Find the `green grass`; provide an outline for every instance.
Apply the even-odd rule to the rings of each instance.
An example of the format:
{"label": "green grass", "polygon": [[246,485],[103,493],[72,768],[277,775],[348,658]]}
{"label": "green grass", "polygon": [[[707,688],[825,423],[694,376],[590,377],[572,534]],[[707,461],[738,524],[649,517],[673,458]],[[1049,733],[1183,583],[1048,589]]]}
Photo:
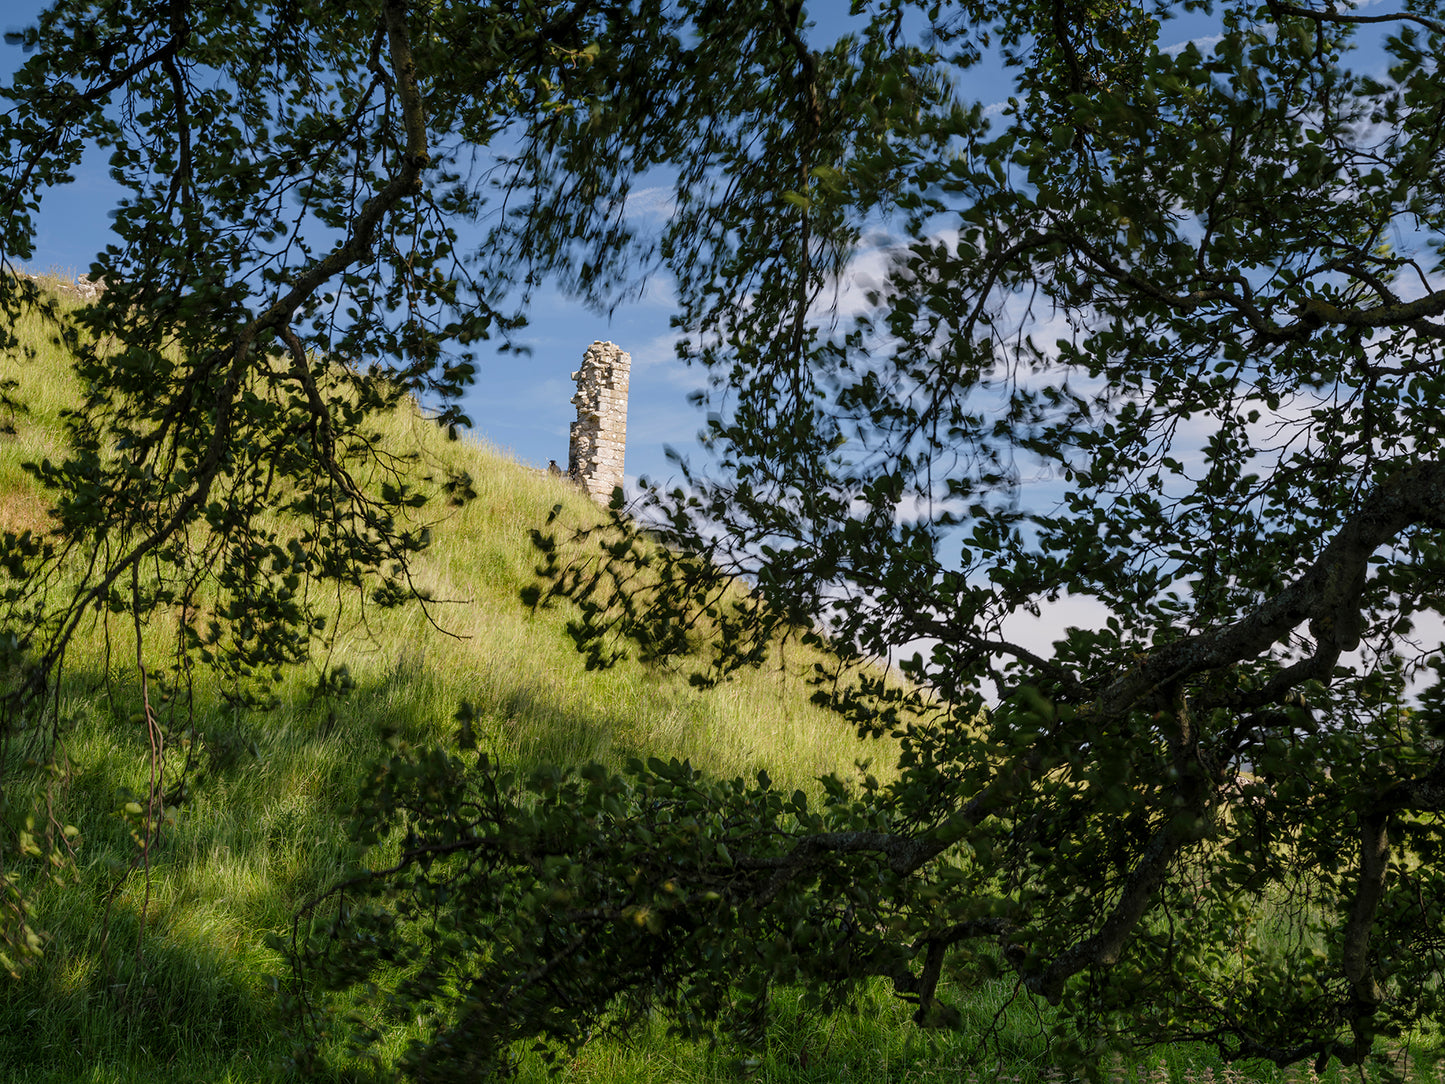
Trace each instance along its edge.
{"label": "green grass", "polygon": [[[228,710],[204,675],[196,679],[193,723],[169,717],[172,771],[189,755],[194,785],[142,865],[124,805],[151,787],[147,737],[133,717],[140,705],[133,636],[125,625],[91,628],[69,657],[60,700],[64,772],[48,789],[55,816],[81,830],[72,871],[64,884],[31,881],[37,924],[49,934],[45,952],[0,996],[0,1079],[18,1082],[271,1081],[289,1052],[274,993],[284,960],[265,944],[268,933],[286,934],[296,907],[332,882],[353,858],[343,828],[360,774],[396,737],[416,745],[450,741],[457,704],[465,698],[479,711],[482,747],[511,763],[603,761],[615,767],[634,755],[686,758],[710,774],[750,775],[764,765],[780,786],[814,791],[820,773],[850,774],[861,756],[891,763],[888,744],[860,741],[846,725],[812,707],[800,672],[811,660],[790,647],[788,668],[775,665],[708,692],[694,689],[678,674],[629,662],[603,673],[585,671],[565,629],[564,610],[527,611],[517,600],[537,561],[528,536],[561,503],[563,525],[594,522],[600,513],[569,484],[523,468],[476,440],[451,442],[413,411],[390,418],[385,436],[395,448],[419,450],[419,473],[460,466],[470,472],[478,497],[435,523],[434,544],[417,567],[418,583],[439,600],[428,612],[339,609],[330,666],[346,665],[356,688],[340,701],[313,696],[322,661],[286,675],[270,712]],[[776,1023],[750,1078],[776,1082],[1058,1080],[1035,1008],[1005,981],[955,994],[968,1025],[958,1033],[922,1032],[882,984],[869,989],[856,1012],[825,1016],[806,1012],[793,992],[780,993]],[[20,464],[63,454],[62,412],[78,395],[52,331],[34,314],[15,327],[33,353],[0,355],[0,379],[14,379],[29,410],[12,418],[15,433],[0,437],[0,529],[47,529],[46,502]],[[736,1081],[740,1074],[735,1051],[669,1039],[660,1020],[647,1034],[590,1043],[568,1064],[562,1079],[579,1082]],[[1242,1079],[1199,1050],[1176,1049],[1106,1070],[1116,1080],[1218,1082]],[[998,1046],[980,1047],[977,1038],[1001,1011],[1008,1022]],[[18,774],[7,786],[45,795],[46,776]],[[145,634],[162,641],[167,619],[158,616]],[[394,1051],[407,1037],[407,1021],[394,1021]],[[1433,1065],[1411,1079],[1445,1084]],[[538,1061],[526,1064],[526,1080],[546,1078]],[[1257,1071],[1250,1079],[1307,1080]]]}
{"label": "green grass", "polygon": [[[560,502],[564,525],[597,521],[599,510],[566,483],[521,467],[475,440],[451,441],[415,412],[395,414],[383,427],[393,448],[420,450],[419,472],[461,466],[471,474],[478,497],[435,523],[435,543],[417,567],[417,582],[439,600],[428,611],[344,608],[328,665],[348,667],[356,688],[340,701],[313,696],[321,662],[286,675],[272,711],[237,715],[202,674],[196,680],[193,727],[182,714],[169,720],[172,774],[190,749],[195,783],[142,866],[123,807],[151,785],[147,737],[133,717],[141,706],[133,633],[125,622],[92,627],[69,654],[60,699],[64,772],[50,793],[55,816],[81,830],[71,884],[32,883],[37,926],[49,934],[45,952],[0,999],[0,1080],[272,1080],[288,1046],[276,1026],[275,979],[284,961],[264,944],[267,933],[285,933],[296,906],[333,881],[353,857],[344,841],[344,820],[364,766],[387,753],[390,734],[417,745],[451,740],[457,704],[468,699],[480,713],[482,745],[512,763],[602,761],[616,767],[635,754],[687,758],[712,773],[748,775],[765,765],[780,783],[808,788],[822,772],[848,773],[868,751],[845,726],[810,706],[801,679],[775,668],[710,691],[694,690],[681,675],[626,662],[607,672],[586,672],[567,634],[563,610],[528,611],[517,599],[537,560],[529,535]],[[46,531],[46,502],[20,464],[65,453],[60,413],[79,397],[65,355],[39,315],[29,315],[14,328],[29,350],[0,356],[0,379],[14,379],[26,408],[0,440],[0,529]],[[156,617],[144,629],[151,644],[165,641],[168,618]],[[46,780],[22,775],[9,785],[40,796]]]}

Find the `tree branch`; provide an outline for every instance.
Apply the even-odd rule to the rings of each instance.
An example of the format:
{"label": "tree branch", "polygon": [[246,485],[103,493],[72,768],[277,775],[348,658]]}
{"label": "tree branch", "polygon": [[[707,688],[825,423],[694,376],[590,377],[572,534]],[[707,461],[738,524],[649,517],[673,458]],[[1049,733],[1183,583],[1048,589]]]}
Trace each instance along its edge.
{"label": "tree branch", "polygon": [[12,209],[18,197],[29,190],[31,177],[35,169],[45,157],[55,151],[69,125],[85,106],[94,105],[153,65],[171,63],[189,39],[190,27],[185,15],[188,4],[183,0],[171,0],[171,18],[172,36],[159,48],[135,61],[105,81],[83,92],[71,94],[69,103],[61,109],[38,153],[31,155],[19,176],[0,197],[0,208]]}
{"label": "tree branch", "polygon": [[255,344],[268,334],[280,334],[295,311],[326,282],[369,254],[378,228],[387,213],[419,189],[421,174],[430,161],[426,146],[426,116],[415,73],[406,24],[406,0],[386,0],[384,15],[407,141],[400,169],[383,189],[366,202],[354,222],[349,236],[297,278],[291,289],[238,332],[229,349],[231,361],[215,405],[215,429],[193,476],[193,487],[165,521],[112,565],[98,583],[77,598],[36,675],[44,674],[64,650],[87,610],[105,598],[118,578],[171,537],[204,504],[228,454],[236,399],[252,363]]}
{"label": "tree branch", "polygon": [[1402,12],[1371,16],[1343,13],[1334,10],[1324,11],[1271,1],[1268,5],[1272,14],[1279,16],[1295,16],[1320,22],[1340,24],[1374,24],[1401,21],[1415,22],[1436,34],[1445,35],[1445,24],[1413,12]]}
{"label": "tree branch", "polygon": [[[1383,893],[1389,853],[1387,817],[1378,813],[1363,818],[1360,827],[1360,870],[1357,890],[1343,935],[1342,954],[1342,968],[1351,987],[1355,1009],[1363,1011],[1360,1016],[1369,1016],[1383,996],[1369,963],[1368,955],[1370,934]],[[1361,1038],[1358,1022],[1356,1022],[1356,1037]],[[1368,1048],[1368,1037],[1363,1040]]]}
{"label": "tree branch", "polygon": [[[1171,643],[1150,654],[1137,668],[1107,686],[1090,707],[1093,714],[1117,717],[1166,688],[1196,674],[1259,656],[1307,620],[1316,639],[1315,659],[1332,661],[1358,646],[1361,626],[1360,603],[1370,556],[1381,546],[1414,524],[1445,529],[1445,463],[1428,461],[1399,470],[1377,485],[1365,498],[1357,512],[1339,530],[1314,563],[1289,586],[1231,625]],[[1265,693],[1275,698],[1287,690],[1284,683],[1271,682]],[[1302,671],[1289,678],[1291,682],[1309,675]],[[1258,694],[1250,701],[1264,703]]]}

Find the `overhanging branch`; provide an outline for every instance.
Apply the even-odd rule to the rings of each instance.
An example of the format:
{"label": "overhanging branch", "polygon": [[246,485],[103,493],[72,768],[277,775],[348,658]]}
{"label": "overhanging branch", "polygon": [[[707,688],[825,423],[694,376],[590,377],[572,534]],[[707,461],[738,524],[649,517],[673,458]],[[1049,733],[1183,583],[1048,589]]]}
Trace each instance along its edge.
{"label": "overhanging branch", "polygon": [[105,599],[115,581],[173,536],[205,503],[228,455],[238,395],[255,359],[257,344],[273,335],[282,336],[294,312],[326,282],[369,255],[378,229],[386,214],[419,190],[421,174],[431,161],[426,146],[426,115],[417,79],[406,22],[407,0],[386,0],[384,17],[407,143],[399,169],[386,186],[364,204],[346,239],[300,274],[290,289],[264,312],[242,327],[226,351],[231,361],[214,404],[215,428],[193,475],[193,487],[163,522],[107,569],[99,581],[75,599],[35,678],[37,684],[61,655],[87,611]]}
{"label": "overhanging branch", "polygon": [[[1195,675],[1258,657],[1306,621],[1316,639],[1315,659],[1333,664],[1340,654],[1358,647],[1361,629],[1361,602],[1369,560],[1376,550],[1413,525],[1445,529],[1445,463],[1426,461],[1400,470],[1379,483],[1329,542],[1317,560],[1289,586],[1229,626],[1170,643],[1147,656],[1137,668],[1107,686],[1088,709],[1095,714],[1111,718],[1148,703],[1161,691]],[[1290,685],[1308,675],[1297,670],[1285,685],[1275,680],[1251,699],[1250,707],[1284,695]]]}
{"label": "overhanging branch", "polygon": [[1445,24],[1414,12],[1399,12],[1376,15],[1363,15],[1336,11],[1333,7],[1327,11],[1301,7],[1291,4],[1270,1],[1268,7],[1275,16],[1293,16],[1320,22],[1340,24],[1374,24],[1405,21],[1414,22],[1439,35],[1445,35]]}

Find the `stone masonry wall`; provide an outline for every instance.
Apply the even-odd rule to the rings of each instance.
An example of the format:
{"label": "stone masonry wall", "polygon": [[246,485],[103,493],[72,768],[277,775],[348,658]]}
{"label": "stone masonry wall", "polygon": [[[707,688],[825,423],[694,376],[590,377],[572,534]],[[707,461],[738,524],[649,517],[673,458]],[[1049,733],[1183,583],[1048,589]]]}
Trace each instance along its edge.
{"label": "stone masonry wall", "polygon": [[605,503],[610,500],[614,487],[622,485],[626,434],[627,405],[631,358],[613,342],[593,342],[585,353],[581,368],[572,374],[579,388],[571,401],[577,406],[577,419],[571,426],[568,474],[595,499]]}

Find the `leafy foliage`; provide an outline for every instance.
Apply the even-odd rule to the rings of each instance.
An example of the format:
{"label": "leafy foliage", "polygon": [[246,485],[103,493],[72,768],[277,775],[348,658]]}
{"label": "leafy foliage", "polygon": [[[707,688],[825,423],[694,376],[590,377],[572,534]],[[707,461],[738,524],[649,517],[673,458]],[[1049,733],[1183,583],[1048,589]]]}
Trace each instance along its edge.
{"label": "leafy foliage", "polygon": [[[711,628],[705,680],[760,659],[764,639],[790,622],[855,659],[917,644],[904,687],[850,668],[819,674],[818,701],[903,745],[897,780],[853,793],[834,780],[818,812],[752,784],[710,782],[673,763],[515,779],[493,763],[424,752],[380,767],[360,803],[359,839],[400,835],[400,858],[324,894],[295,933],[300,992],[374,980],[380,960],[411,967],[391,989],[399,1007],[434,1006],[434,1035],[408,1054],[417,1076],[507,1071],[514,1042],[538,1037],[568,1044],[659,1005],[689,1032],[729,1019],[746,1039],[770,982],[806,981],[825,999],[874,974],[917,1002],[920,1023],[949,1023],[946,982],[996,967],[1063,1011],[1067,1050],[1087,1062],[1096,1044],[1203,1039],[1231,1058],[1357,1062],[1442,1012],[1441,819],[1445,795],[1437,634],[1445,480],[1440,445],[1445,23],[1430,0],[1376,14],[1250,1],[1183,4],[1199,39],[1169,49],[1170,4],[880,4],[832,49],[812,50],[799,4],[417,5],[390,0],[336,18],[330,4],[56,7],[31,41],[45,46],[11,90],[4,254],[26,255],[36,184],[60,181],[87,138],[101,143],[133,193],[95,270],[109,289],[86,313],[89,400],[72,423],[74,455],[37,473],[61,494],[56,547],[10,567],[16,648],[51,674],[83,613],[178,607],[187,628],[206,587],[211,617],[184,644],[245,680],[308,650],[304,583],[374,584],[379,603],[406,598],[405,567],[426,536],[403,524],[414,499],[384,460],[358,484],[337,449],[366,453],[366,417],[406,393],[452,394],[470,373],[467,343],[515,327],[498,299],[551,273],[602,305],[629,291],[658,259],[677,281],[682,357],[710,374],[709,468],[635,509],[661,552],[621,515],[597,565],[567,567],[544,538],[544,582],[529,602],[580,601],[574,636],[595,666],[635,644],[652,661],[688,654]],[[656,163],[676,169],[675,218],[660,238],[633,238],[624,211],[630,178]],[[952,76],[992,54],[1014,79],[1003,125],[955,99]],[[828,314],[860,254],[884,266],[854,321]],[[36,591],[70,553],[86,567],[59,613],[36,612]],[[1072,606],[1049,647],[1021,642],[1017,617]],[[477,258],[461,258],[453,221],[494,213]],[[291,518],[283,529],[251,511],[278,502]],[[728,575],[756,588],[745,600],[723,590]]]}
{"label": "leafy foliage", "polygon": [[[684,763],[632,762],[622,776],[591,764],[575,773],[545,768],[523,780],[481,754],[468,762],[436,749],[419,755],[400,754],[380,767],[352,826],[364,845],[401,832],[399,861],[384,871],[369,871],[333,888],[323,899],[345,901],[333,922],[318,925],[293,960],[305,989],[344,988],[370,980],[387,964],[403,977],[385,983],[388,1017],[426,1019],[426,1039],[413,1041],[401,1064],[418,1079],[476,1079],[508,1074],[518,1041],[538,1037],[548,1059],[601,1033],[634,1028],[660,1009],[680,1035],[711,1036],[719,1021],[753,1043],[760,1041],[770,985],[805,983],[819,1004],[834,1004],[850,983],[901,957],[869,922],[886,887],[864,885],[849,862],[818,858],[804,874],[792,868],[796,834],[803,831],[860,839],[872,832],[881,813],[834,786],[815,810],[801,791],[785,797],[762,772],[756,782],[708,780]],[[376,1042],[382,1035],[363,1029],[358,1038]]]}
{"label": "leafy foliage", "polygon": [[[15,79],[1,134],[11,149],[3,192],[5,260],[30,255],[30,218],[45,185],[63,181],[87,142],[108,151],[113,175],[130,193],[116,211],[113,238],[89,271],[107,287],[67,334],[89,396],[70,421],[71,452],[63,462],[37,464],[36,479],[57,495],[55,555],[13,572],[26,603],[77,553],[83,572],[57,592],[66,601],[53,613],[11,619],[37,661],[31,690],[53,673],[83,614],[180,610],[184,656],[230,670],[238,690],[305,655],[318,629],[314,591],[367,590],[379,605],[413,597],[405,569],[427,538],[414,514],[423,499],[403,482],[404,465],[373,453],[372,420],[409,394],[442,404],[437,421],[451,428],[466,421],[453,401],[474,372],[468,344],[509,331],[517,322],[492,303],[508,269],[524,259],[518,221],[508,216],[493,233],[498,262],[469,272],[459,259],[453,219],[482,213],[488,194],[463,182],[470,157],[507,131],[521,106],[590,86],[593,76],[568,51],[570,28],[506,41],[483,35],[441,65],[432,52],[457,14],[438,7],[417,15],[398,3],[335,11],[329,5],[125,4],[53,6],[24,40],[36,53]],[[9,278],[3,296],[9,313],[36,291],[26,280]],[[594,229],[595,215],[578,208],[567,229]],[[429,71],[424,101],[417,72]]]}
{"label": "leafy foliage", "polygon": [[[687,584],[689,561],[756,583],[755,631],[780,615],[816,615],[818,635],[866,654],[924,644],[901,668],[940,703],[822,674],[818,696],[868,732],[891,730],[905,745],[900,779],[877,797],[895,820],[873,849],[875,866],[931,888],[939,903],[897,902],[896,934],[926,1006],[944,973],[987,945],[1033,994],[1059,1004],[1085,1041],[1208,1040],[1227,1057],[1357,1062],[1440,1011],[1442,747],[1434,706],[1439,697],[1438,533],[1445,523],[1439,444],[1442,324],[1441,19],[1433,6],[1368,16],[1273,3],[1206,6],[1208,35],[1168,50],[1167,5],[973,7],[934,31],[962,65],[993,35],[1016,78],[1005,127],[994,135],[980,110],[926,106],[884,145],[858,143],[822,165],[842,182],[818,191],[832,214],[893,232],[882,277],[857,321],[833,331],[792,293],[740,290],[740,278],[684,294],[684,326],[704,329],[694,356],[713,374],[712,471],[676,494],[652,493],[644,511]],[[627,606],[585,610],[588,650],[634,638],[637,626],[684,627],[703,601],[660,572],[649,597],[624,558],[607,567]],[[608,586],[551,565],[551,598],[607,598]],[[1070,615],[1045,648],[1015,631],[1047,608]],[[1380,29],[1363,47],[1386,56],[1369,75],[1344,67],[1362,32]],[[813,202],[777,210],[820,223]],[[886,203],[871,185],[884,170],[895,185]],[[919,847],[901,872],[890,855]]]}

